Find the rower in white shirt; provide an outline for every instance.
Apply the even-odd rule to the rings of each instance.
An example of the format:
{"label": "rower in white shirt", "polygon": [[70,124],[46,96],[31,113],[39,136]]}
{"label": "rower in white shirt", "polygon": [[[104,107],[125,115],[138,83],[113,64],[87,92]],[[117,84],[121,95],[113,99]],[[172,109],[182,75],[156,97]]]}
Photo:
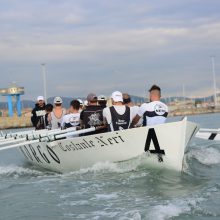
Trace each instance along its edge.
{"label": "rower in white shirt", "polygon": [[66,115],[64,115],[61,123],[61,128],[63,129],[72,127],[76,127],[80,125],[80,102],[77,100],[72,100],[70,104],[70,113]]}
{"label": "rower in white shirt", "polygon": [[132,120],[135,115],[133,110],[129,107],[124,105],[123,102],[123,97],[121,92],[117,91],[116,91],[112,93],[111,97],[113,105],[114,106],[104,108],[103,110],[103,114],[104,120],[108,127],[109,132],[110,131],[114,131],[126,129],[130,127],[130,124]]}
{"label": "rower in white shirt", "polygon": [[165,123],[168,113],[168,108],[166,104],[160,101],[161,95],[161,90],[159,86],[155,85],[154,85],[150,88],[149,92],[150,98],[150,103],[146,103],[142,104],[137,114],[133,120],[131,126],[132,127],[134,127],[137,123],[142,116],[143,118],[143,126],[148,126]]}

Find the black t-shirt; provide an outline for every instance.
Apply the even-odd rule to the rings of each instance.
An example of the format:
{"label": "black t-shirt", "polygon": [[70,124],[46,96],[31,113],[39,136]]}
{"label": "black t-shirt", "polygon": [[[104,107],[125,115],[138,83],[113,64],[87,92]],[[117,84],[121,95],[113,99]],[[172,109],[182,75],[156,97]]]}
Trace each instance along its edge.
{"label": "black t-shirt", "polygon": [[[95,127],[98,126],[103,125],[103,108],[101,106],[95,105],[90,105],[92,106],[87,106],[86,109],[83,110],[80,115],[80,118],[85,128]],[[105,131],[99,130],[98,131],[90,132],[92,133],[87,133],[86,135],[90,134],[101,133]]]}

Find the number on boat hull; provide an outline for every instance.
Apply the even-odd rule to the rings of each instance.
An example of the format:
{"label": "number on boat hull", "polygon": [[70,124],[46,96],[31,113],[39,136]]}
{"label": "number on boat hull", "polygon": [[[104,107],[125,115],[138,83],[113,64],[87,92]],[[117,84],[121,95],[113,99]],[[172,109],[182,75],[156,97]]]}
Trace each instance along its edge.
{"label": "number on boat hull", "polygon": [[[155,128],[150,128],[148,132],[148,133],[145,145],[145,152],[148,151],[151,153],[159,155],[158,156],[158,160],[159,162],[163,162],[162,154],[163,155],[165,155],[165,151],[162,149],[160,149],[160,147],[157,136],[156,137],[156,133],[154,129]],[[151,150],[149,149],[150,147],[151,140],[152,140],[155,150]]]}

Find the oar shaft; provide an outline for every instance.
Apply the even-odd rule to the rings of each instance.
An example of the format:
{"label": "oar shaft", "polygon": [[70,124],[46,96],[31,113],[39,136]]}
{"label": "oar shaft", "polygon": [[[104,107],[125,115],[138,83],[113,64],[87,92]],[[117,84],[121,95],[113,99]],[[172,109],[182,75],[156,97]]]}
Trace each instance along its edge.
{"label": "oar shaft", "polygon": [[65,134],[59,134],[55,136],[55,139],[67,137],[75,135],[77,135],[90,132],[94,131],[97,129],[94,127],[90,128],[89,128],[81,130],[70,132],[69,132]]}
{"label": "oar shaft", "polygon": [[2,147],[0,147],[0,151],[10,149],[19,147],[24,145],[31,144],[39,142],[39,140],[31,140],[33,141],[28,141],[16,144],[8,146]]}
{"label": "oar shaft", "polygon": [[28,140],[25,138],[17,138],[19,139],[15,139],[7,140],[3,142],[4,141],[0,142],[0,146],[3,145],[14,143]]}

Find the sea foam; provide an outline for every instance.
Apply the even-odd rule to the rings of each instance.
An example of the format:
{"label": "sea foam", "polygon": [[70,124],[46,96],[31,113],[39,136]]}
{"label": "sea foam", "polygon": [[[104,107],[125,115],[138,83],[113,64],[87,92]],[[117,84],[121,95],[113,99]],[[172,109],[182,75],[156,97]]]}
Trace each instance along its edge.
{"label": "sea foam", "polygon": [[189,152],[189,156],[198,160],[201,164],[208,165],[212,165],[219,164],[220,162],[220,153],[218,149],[211,147],[207,147],[209,148],[201,148],[198,150],[199,149],[194,149]]}

